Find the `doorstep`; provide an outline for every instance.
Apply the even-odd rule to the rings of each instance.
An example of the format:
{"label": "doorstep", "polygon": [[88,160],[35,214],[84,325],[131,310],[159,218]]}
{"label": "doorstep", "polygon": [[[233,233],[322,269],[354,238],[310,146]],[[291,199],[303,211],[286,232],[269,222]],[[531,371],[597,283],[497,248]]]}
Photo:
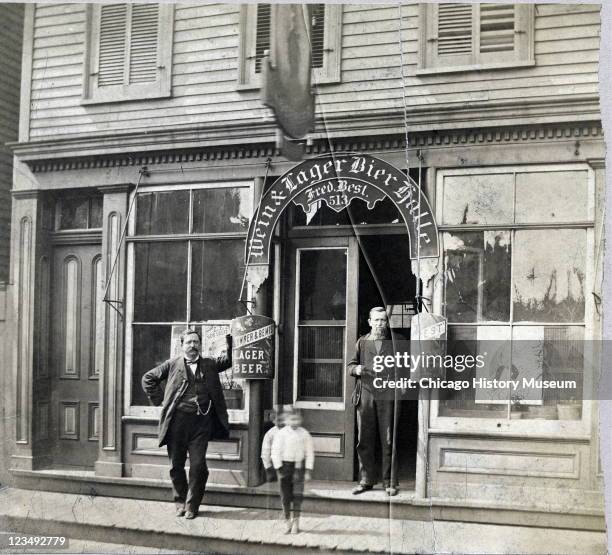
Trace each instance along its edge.
{"label": "doorstep", "polygon": [[[436,522],[304,513],[301,520],[302,533],[286,535],[278,510],[204,505],[199,517],[191,521],[175,517],[173,503],[165,502],[25,490],[5,487],[0,493],[0,531],[45,535],[61,535],[73,540],[87,540],[119,544],[145,546],[162,550],[177,550],[204,553],[237,553],[252,554],[309,553],[325,554],[386,553],[402,554],[427,553],[502,554],[582,553],[596,555],[605,554],[605,534],[600,532],[449,522]],[[56,552],[70,553],[70,549]]]}
{"label": "doorstep", "polygon": [[[566,507],[556,506],[537,507],[447,498],[419,498],[406,486],[396,497],[388,497],[381,488],[358,496],[351,495],[352,482],[311,481],[307,483],[304,495],[303,511],[322,514],[428,521],[452,521],[581,530],[606,531],[604,511],[573,508],[570,513]],[[92,497],[110,497],[160,501],[168,501],[171,497],[171,485],[169,480],[158,480],[138,478],[96,476],[93,470],[42,469],[38,470],[12,469],[16,487],[41,491],[50,491],[86,495]],[[252,487],[208,484],[205,501],[213,505],[275,510],[280,508],[276,483]]]}

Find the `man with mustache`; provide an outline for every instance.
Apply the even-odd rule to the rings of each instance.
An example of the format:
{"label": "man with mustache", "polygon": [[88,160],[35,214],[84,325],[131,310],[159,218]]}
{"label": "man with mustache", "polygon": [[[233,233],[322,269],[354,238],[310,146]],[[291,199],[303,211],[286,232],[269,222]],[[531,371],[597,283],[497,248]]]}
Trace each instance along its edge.
{"label": "man with mustache", "polygon": [[351,493],[357,495],[372,489],[377,480],[378,472],[376,461],[376,450],[379,439],[382,449],[382,466],[381,470],[383,487],[389,496],[397,495],[396,473],[392,468],[393,426],[395,402],[375,397],[373,381],[376,374],[373,370],[374,356],[394,354],[389,328],[387,313],[383,307],[375,307],[370,310],[368,322],[371,329],[370,333],[360,337],[357,343],[355,355],[348,364],[349,372],[356,380],[353,402],[357,410],[358,440],[357,449],[360,465],[360,483]]}
{"label": "man with mustache", "polygon": [[[203,497],[209,473],[206,462],[207,443],[213,439],[226,439],[229,435],[228,414],[218,373],[231,367],[231,336],[226,336],[227,348],[225,353],[216,358],[200,356],[201,348],[201,335],[194,329],[185,329],[180,336],[182,355],[169,360],[147,372],[142,379],[142,387],[154,406],[162,406],[159,428],[159,447],[166,445],[171,465],[170,473],[177,516],[192,519],[196,517]],[[185,465],[188,452],[190,462],[189,481],[186,476]],[[166,380],[165,389],[160,385]]]}

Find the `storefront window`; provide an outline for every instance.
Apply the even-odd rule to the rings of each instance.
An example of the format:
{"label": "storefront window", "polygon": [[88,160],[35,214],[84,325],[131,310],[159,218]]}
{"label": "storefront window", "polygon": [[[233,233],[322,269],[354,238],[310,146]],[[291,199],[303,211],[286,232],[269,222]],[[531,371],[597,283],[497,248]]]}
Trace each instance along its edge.
{"label": "storefront window", "polygon": [[164,192],[157,191],[153,192],[138,193],[137,202],[136,235],[157,235],[189,233],[189,204],[190,198],[189,191],[180,191]]}
{"label": "storefront window", "polygon": [[247,232],[250,218],[253,211],[252,195],[249,189],[243,188],[225,188],[221,189],[205,189],[194,191],[194,216],[193,229],[195,233]]}
{"label": "storefront window", "polygon": [[[514,171],[506,173],[445,175],[443,181],[443,223],[453,228],[443,234],[444,289],[443,309],[448,320],[448,354],[477,356],[486,352],[484,367],[458,371],[450,369],[445,373],[448,379],[470,381],[480,378],[519,381],[516,389],[490,391],[470,389],[443,391],[439,405],[439,416],[505,419],[581,419],[585,361],[584,354],[588,225],[588,187],[586,171]],[[576,382],[575,389],[539,387],[540,381],[567,381]],[[531,387],[524,387],[524,383],[536,383]],[[460,231],[464,225],[470,231]]]}
{"label": "storefront window", "polygon": [[[253,205],[251,187],[204,188],[193,186],[185,189],[144,191],[138,194],[133,228],[135,232],[128,240],[133,264],[131,288],[132,292],[131,347],[131,407],[145,407],[150,405],[140,386],[142,376],[147,370],[180,353],[180,332],[187,327],[195,328],[202,333],[202,354],[218,355],[225,347],[225,339],[231,319],[246,313],[245,304],[238,301],[243,277],[245,240]],[[220,375],[229,409],[241,410],[245,409],[244,380],[233,378],[231,369]]]}
{"label": "storefront window", "polygon": [[515,321],[561,322],[583,322],[585,307],[585,288],[586,257],[585,253],[586,233],[585,229],[556,229],[553,234],[548,230],[539,230],[517,231],[515,235],[513,306]]}
{"label": "storefront window", "polygon": [[475,322],[492,321],[509,322],[510,312],[511,239],[509,231],[479,231],[475,232],[449,233],[444,237],[445,251],[445,261],[446,305],[447,317],[454,322]]}
{"label": "storefront window", "polygon": [[138,243],[134,245],[134,264],[135,272],[134,295],[134,320],[140,322],[185,322],[187,313],[186,293],[187,287],[188,242],[180,242]]}

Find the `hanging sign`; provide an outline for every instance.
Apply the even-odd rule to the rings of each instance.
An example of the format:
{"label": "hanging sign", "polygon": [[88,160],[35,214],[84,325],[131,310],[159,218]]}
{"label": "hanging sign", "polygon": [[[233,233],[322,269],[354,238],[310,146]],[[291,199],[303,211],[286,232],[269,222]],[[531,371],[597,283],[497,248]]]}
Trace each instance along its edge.
{"label": "hanging sign", "polygon": [[[447,319],[441,315],[425,312],[421,312],[413,316],[411,320],[410,345],[411,354],[436,355],[445,356],[447,343]],[[421,368],[420,364],[415,367],[412,377],[443,377],[444,373],[444,368],[442,364],[434,365],[429,365],[425,368]]]}
{"label": "hanging sign", "polygon": [[275,324],[274,320],[268,317],[256,315],[249,315],[234,319],[231,323],[233,378],[268,379],[274,377],[274,342]]}
{"label": "hanging sign", "polygon": [[366,154],[334,153],[304,161],[280,177],[264,193],[257,211],[250,225],[245,254],[247,269],[257,266],[268,266],[270,258],[270,246],[274,228],[281,214],[290,203],[298,205],[308,214],[313,204],[323,202],[336,211],[344,210],[355,198],[364,201],[370,210],[376,202],[387,197],[393,202],[406,226],[410,239],[410,255],[412,259],[438,257],[438,234],[434,216],[424,193],[414,180],[387,162]]}

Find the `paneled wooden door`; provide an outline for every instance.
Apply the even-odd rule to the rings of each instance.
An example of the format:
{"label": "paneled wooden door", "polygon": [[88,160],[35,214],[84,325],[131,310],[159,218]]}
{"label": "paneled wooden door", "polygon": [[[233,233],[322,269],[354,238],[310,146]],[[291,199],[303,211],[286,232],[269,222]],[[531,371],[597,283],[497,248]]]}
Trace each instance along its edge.
{"label": "paneled wooden door", "polygon": [[354,480],[354,456],[355,418],[351,398],[354,380],[346,374],[346,364],[352,355],[356,338],[356,314],[358,283],[358,250],[354,238],[348,237],[322,238],[291,241],[287,261],[290,271],[289,285],[286,297],[286,323],[283,327],[283,342],[282,395],[284,402],[292,401],[302,410],[305,426],[313,436],[317,456],[314,477],[320,480]]}
{"label": "paneled wooden door", "polygon": [[101,268],[101,245],[57,246],[54,251],[51,330],[52,343],[51,354],[51,425],[50,436],[53,440],[53,462],[54,466],[93,467],[97,458],[100,416],[98,384],[103,362],[102,357],[103,288]]}

